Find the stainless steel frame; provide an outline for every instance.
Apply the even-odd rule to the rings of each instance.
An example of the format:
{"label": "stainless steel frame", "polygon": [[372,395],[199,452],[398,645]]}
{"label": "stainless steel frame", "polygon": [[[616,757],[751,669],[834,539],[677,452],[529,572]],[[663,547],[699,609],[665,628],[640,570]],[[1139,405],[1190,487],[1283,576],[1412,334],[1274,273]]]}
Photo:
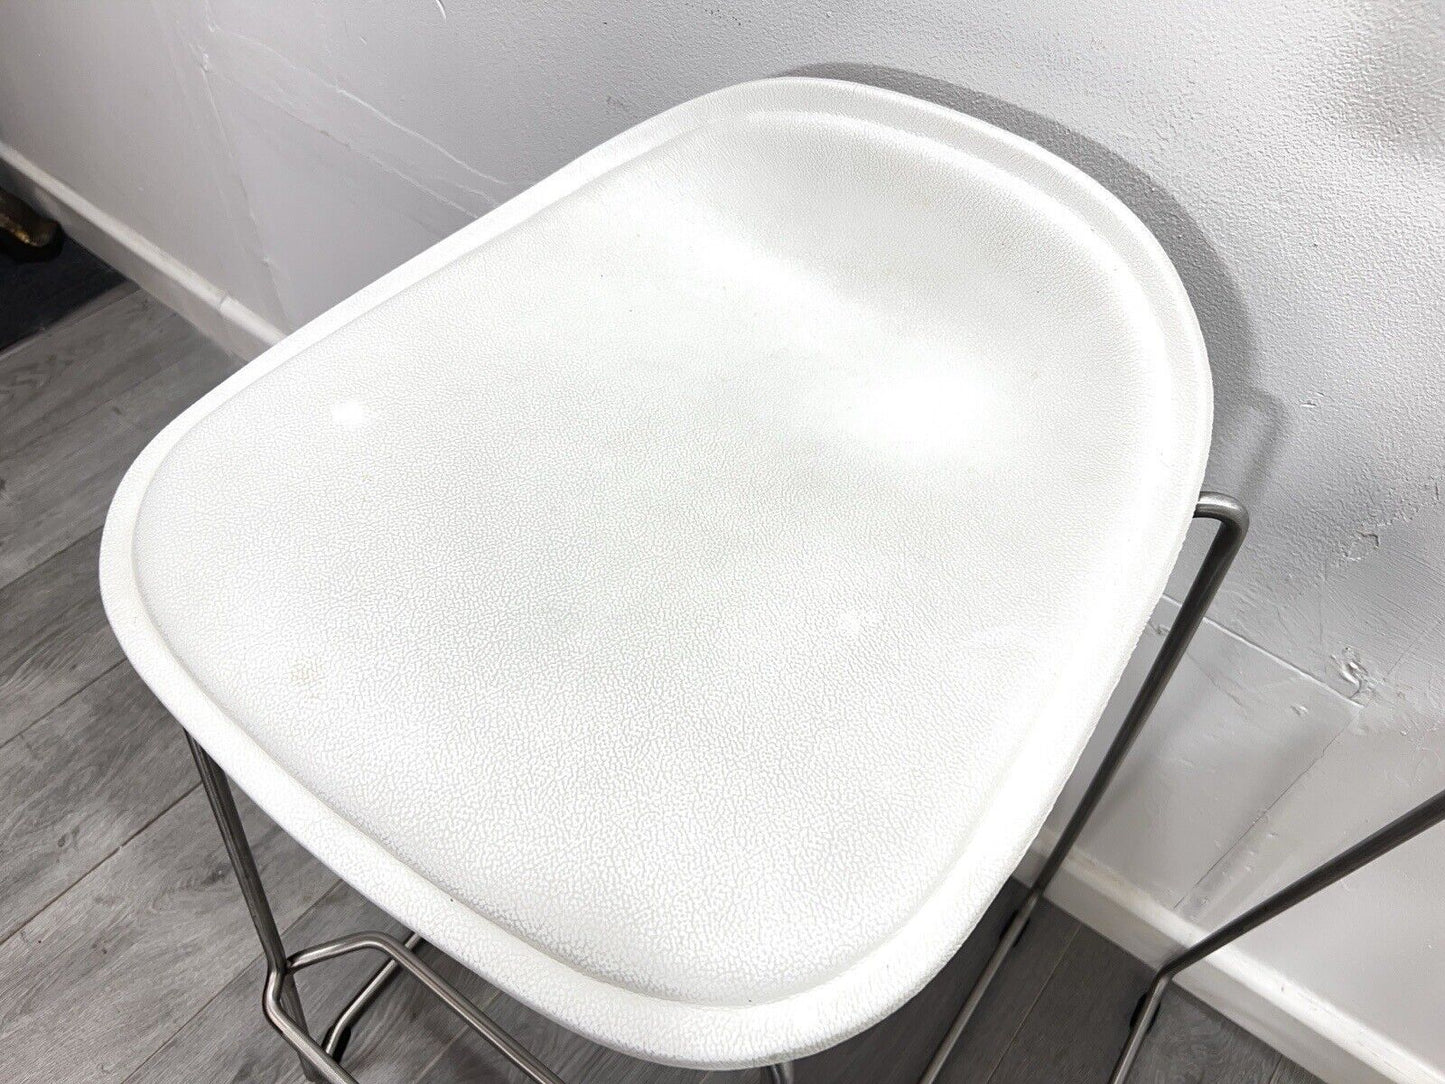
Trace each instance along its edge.
{"label": "stainless steel frame", "polygon": [[[188,734],[188,742],[268,963],[263,993],[263,1011],[267,1020],[298,1053],[307,1079],[328,1084],[359,1084],[340,1063],[347,1037],[364,1010],[400,970],[407,971],[535,1084],[560,1084],[564,1083],[415,954],[421,939],[412,933],[404,943],[384,933],[358,933],[287,956],[224,772]],[[293,979],[296,971],[362,949],[378,951],[388,958],[344,1007],[319,1044],[309,1032]]]}
{"label": "stainless steel frame", "polygon": [[[297,1051],[306,1078],[319,1084],[360,1084],[340,1063],[352,1030],[365,1011],[394,977],[405,970],[535,1084],[561,1084],[565,1083],[475,1006],[416,954],[423,942],[419,934],[411,933],[402,941],[379,931],[357,933],[287,955],[225,773],[188,733],[189,746],[261,944],[267,967],[262,1003],[265,1019]],[[339,1013],[319,1044],[309,1032],[293,976],[300,970],[350,953],[369,950],[387,957]],[[795,1084],[792,1062],[765,1067],[764,1071],[772,1084]]]}
{"label": "stainless steel frame", "polygon": [[[193,739],[187,739],[261,943],[267,966],[262,1006],[266,1019],[299,1054],[307,1079],[328,1084],[359,1084],[341,1064],[349,1036],[363,1013],[392,979],[403,971],[414,977],[535,1084],[564,1083],[417,956],[422,938],[411,933],[404,942],[383,933],[358,933],[287,955],[272,914],[224,772]],[[1106,789],[1173,674],[1242,543],[1249,522],[1245,509],[1231,497],[1207,492],[1200,496],[1194,517],[1217,521],[1219,528],[1155,660],[1086,792],[931,1062],[919,1084],[935,1084],[966,1025]],[[308,1029],[294,981],[296,971],[356,951],[377,951],[387,958],[352,997],[318,1043]],[[1161,971],[1142,1010],[1114,1080],[1121,1083],[1169,979],[1220,937],[1231,940],[1253,926],[1244,924],[1274,901],[1268,901]],[[790,1062],[763,1068],[770,1084],[794,1084],[794,1065]],[[1348,869],[1303,892],[1308,895],[1343,875]],[[1261,922],[1290,904],[1286,903],[1253,921]],[[1354,850],[1336,860],[1336,864],[1352,859]],[[1397,831],[1399,822],[1384,831]]]}
{"label": "stainless steel frame", "polygon": [[1193,517],[1217,521],[1217,532],[1175,619],[1124,720],[1080,802],[1053,847],[1033,885],[1004,932],[999,943],[920,1080],[920,1084],[935,1084],[985,993],[1001,969],[1007,955],[1020,938],[1038,904],[1101,799],[1184,654],[1235,557],[1248,530],[1248,514],[1239,502],[1223,494],[1204,492],[1200,497]]}

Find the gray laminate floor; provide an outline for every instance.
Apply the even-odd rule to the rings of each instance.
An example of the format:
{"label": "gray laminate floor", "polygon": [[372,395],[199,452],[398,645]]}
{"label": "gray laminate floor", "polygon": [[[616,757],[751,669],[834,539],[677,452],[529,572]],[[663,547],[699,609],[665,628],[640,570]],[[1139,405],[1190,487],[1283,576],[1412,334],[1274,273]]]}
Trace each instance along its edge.
{"label": "gray laminate floor", "polygon": [[[164,423],[236,367],[173,313],[131,286],[122,284],[0,355],[0,1080],[9,1084],[263,1082],[301,1080],[295,1060],[259,1017],[259,951],[178,729],[125,663],[104,621],[95,576],[99,532],[108,500],[126,465]],[[945,1074],[946,1084],[1080,1084],[1104,1080],[1145,979],[1143,965],[1056,909],[1047,906],[1035,920]],[[799,1081],[905,1082],[915,1080],[1021,891],[1011,883],[968,944],[929,989],[872,1031],[799,1065]],[[363,1084],[517,1080],[483,1046],[407,982],[391,987],[360,1028],[348,1062]],[[1303,1084],[1311,1079],[1262,1043],[1184,995],[1167,1002],[1133,1080],[1233,1084]],[[360,927],[392,925],[242,801],[259,862],[290,944],[297,946]],[[645,1065],[567,1035],[433,952],[433,959],[491,1013],[571,1082],[751,1082],[754,1073],[699,1074]],[[368,962],[351,958],[302,975],[302,993],[314,1020],[325,1020]]]}

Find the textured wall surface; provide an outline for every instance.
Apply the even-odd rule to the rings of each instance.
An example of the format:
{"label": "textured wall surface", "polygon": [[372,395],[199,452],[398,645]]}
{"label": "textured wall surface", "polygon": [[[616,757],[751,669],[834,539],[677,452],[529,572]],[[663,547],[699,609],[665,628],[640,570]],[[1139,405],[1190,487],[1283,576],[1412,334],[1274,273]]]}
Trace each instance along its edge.
{"label": "textured wall surface", "polygon": [[[829,2],[463,4],[454,0],[338,4],[213,1],[37,4],[0,0],[0,139],[269,322],[287,330],[624,127],[699,93],[749,78],[799,72],[877,83],[960,108],[1045,145],[1109,186],[1155,231],[1178,266],[1200,313],[1216,376],[1217,424],[1209,481],[1250,504],[1256,529],[1207,630],[1086,845],[1094,857],[1184,916],[1209,925],[1445,784],[1445,503],[1445,29],[1439,0],[1270,0],[1254,4],[1170,0]],[[1445,911],[1445,831],[1441,829],[1249,939],[1247,949],[1308,991],[1445,1076]]]}

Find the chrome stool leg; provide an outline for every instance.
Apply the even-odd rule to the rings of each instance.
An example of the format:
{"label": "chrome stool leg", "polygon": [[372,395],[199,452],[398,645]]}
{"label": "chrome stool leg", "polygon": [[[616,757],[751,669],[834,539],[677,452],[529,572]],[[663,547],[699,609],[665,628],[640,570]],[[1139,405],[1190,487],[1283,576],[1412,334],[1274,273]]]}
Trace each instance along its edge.
{"label": "chrome stool leg", "polygon": [[765,1067],[765,1073],[768,1084],[795,1084],[795,1073],[794,1062],[790,1061]]}
{"label": "chrome stool leg", "polygon": [[[285,950],[267,898],[226,777],[205,751],[187,733],[187,739],[205,791],[262,947],[268,973],[282,976],[277,998],[292,1017],[305,1027],[305,1019],[293,978],[288,973]],[[301,1061],[303,1072],[309,1081],[317,1082],[326,1079],[302,1056]]]}
{"label": "chrome stool leg", "polygon": [[[287,956],[224,772],[188,734],[187,738],[213,812],[261,943],[268,970],[263,992],[263,1011],[268,1022],[298,1053],[307,1080],[329,1084],[359,1084],[355,1077],[343,1068],[339,1061],[348,1037],[360,1016],[396,974],[404,969],[495,1048],[534,1084],[560,1084],[564,1083],[414,953],[422,940],[413,933],[404,943],[383,933],[358,933]],[[295,986],[295,971],[363,949],[380,952],[388,958],[351,999],[328,1030],[322,1044],[310,1035]]]}
{"label": "chrome stool leg", "polygon": [[1094,811],[1178,665],[1241,546],[1248,529],[1248,513],[1238,501],[1219,493],[1202,492],[1193,517],[1217,521],[1218,530],[1164,641],[1119,730],[1077,807],[1054,845],[1038,877],[1003,934],[998,945],[924,1073],[919,1084],[935,1084],[990,984],[1001,969],[1005,958],[1024,931],[1031,916]]}
{"label": "chrome stool leg", "polygon": [[1252,930],[1430,828],[1445,821],[1445,791],[1442,791],[1363,840],[1250,909],[1194,946],[1181,952],[1164,964],[1156,974],[1136,1013],[1128,1040],[1110,1079],[1111,1084],[1124,1084],[1158,1010],[1161,1000],[1174,977],[1180,972]]}

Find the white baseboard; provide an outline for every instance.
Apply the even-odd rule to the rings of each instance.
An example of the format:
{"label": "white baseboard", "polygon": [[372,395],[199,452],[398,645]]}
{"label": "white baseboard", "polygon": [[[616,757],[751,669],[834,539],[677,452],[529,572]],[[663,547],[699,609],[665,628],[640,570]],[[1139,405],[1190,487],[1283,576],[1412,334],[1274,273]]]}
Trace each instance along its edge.
{"label": "white baseboard", "polygon": [[0,161],[6,168],[8,187],[58,221],[65,232],[196,326],[200,331],[234,355],[248,360],[283,338],[282,331],[106,211],[99,208],[6,143],[0,142]]}
{"label": "white baseboard", "polygon": [[[1179,985],[1329,1084],[1445,1084],[1445,1075],[1369,1027],[1317,997],[1257,959],[1231,945],[1188,970],[1178,980]],[[1183,945],[1195,943],[1206,933],[1080,851],[1074,851],[1062,866],[1046,896],[1081,922],[1152,966],[1157,966]],[[1036,874],[1057,835],[1046,827],[1022,865],[1018,876],[1027,882]]]}

